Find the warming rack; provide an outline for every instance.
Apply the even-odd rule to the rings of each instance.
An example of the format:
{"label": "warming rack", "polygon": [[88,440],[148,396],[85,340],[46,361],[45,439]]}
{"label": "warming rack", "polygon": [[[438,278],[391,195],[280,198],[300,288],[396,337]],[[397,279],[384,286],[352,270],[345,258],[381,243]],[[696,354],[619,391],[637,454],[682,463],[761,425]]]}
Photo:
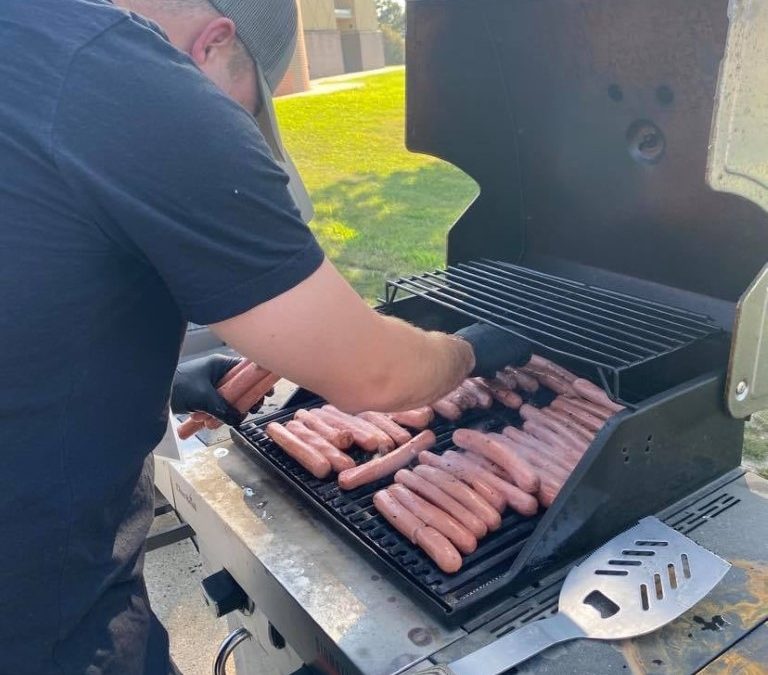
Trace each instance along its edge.
{"label": "warming rack", "polygon": [[682,349],[722,332],[711,317],[684,309],[541,272],[507,262],[484,259],[388,281],[386,285],[385,305],[393,304],[400,292],[417,296],[481,322],[493,325],[525,339],[542,348],[596,369],[605,389],[619,399],[620,375],[626,370]]}

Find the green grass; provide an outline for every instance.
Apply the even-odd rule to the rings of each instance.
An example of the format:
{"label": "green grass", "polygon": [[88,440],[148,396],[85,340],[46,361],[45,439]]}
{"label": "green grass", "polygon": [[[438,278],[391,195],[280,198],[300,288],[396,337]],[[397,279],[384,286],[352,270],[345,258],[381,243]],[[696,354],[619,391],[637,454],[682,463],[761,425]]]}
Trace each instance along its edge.
{"label": "green grass", "polygon": [[754,415],[746,427],[744,445],[744,455],[745,463],[756,468],[762,475],[768,478],[768,413],[759,413]]}
{"label": "green grass", "polygon": [[395,69],[384,73],[345,79],[345,83],[361,86],[329,93],[276,99],[276,107],[284,142],[297,165],[314,203],[315,217],[311,226],[326,252],[361,295],[371,302],[381,295],[386,278],[425,270],[444,265],[446,232],[476,193],[475,183],[459,170],[433,158],[408,152],[404,145],[404,69]]}

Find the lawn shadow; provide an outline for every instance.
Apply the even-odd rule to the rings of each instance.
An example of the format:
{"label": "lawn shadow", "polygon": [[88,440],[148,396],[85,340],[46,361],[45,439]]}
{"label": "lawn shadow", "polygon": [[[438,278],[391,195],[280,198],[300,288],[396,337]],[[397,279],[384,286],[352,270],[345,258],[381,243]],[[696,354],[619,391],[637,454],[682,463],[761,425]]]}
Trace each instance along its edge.
{"label": "lawn shadow", "polygon": [[370,301],[380,295],[386,278],[417,272],[444,265],[446,236],[451,226],[477,193],[475,182],[453,166],[435,161],[414,169],[398,171],[383,176],[373,173],[355,175],[312,192],[315,212],[312,228],[326,252],[360,293]]}

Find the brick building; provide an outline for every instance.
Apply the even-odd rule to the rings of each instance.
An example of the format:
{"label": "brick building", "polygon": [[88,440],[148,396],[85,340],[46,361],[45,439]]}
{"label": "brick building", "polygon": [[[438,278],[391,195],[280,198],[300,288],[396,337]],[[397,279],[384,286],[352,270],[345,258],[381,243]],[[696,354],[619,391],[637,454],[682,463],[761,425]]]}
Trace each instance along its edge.
{"label": "brick building", "polygon": [[285,78],[277,90],[277,94],[294,93],[307,90],[311,79],[379,68],[385,66],[382,34],[379,29],[374,0],[298,0],[300,20],[296,51]]}

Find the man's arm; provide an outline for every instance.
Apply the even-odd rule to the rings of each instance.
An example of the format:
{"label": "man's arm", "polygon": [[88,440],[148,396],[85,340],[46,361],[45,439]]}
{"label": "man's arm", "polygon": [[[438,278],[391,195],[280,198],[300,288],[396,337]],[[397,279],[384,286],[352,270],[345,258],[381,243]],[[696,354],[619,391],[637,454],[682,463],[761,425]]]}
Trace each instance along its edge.
{"label": "man's arm", "polygon": [[320,395],[350,413],[365,410],[393,411],[409,409],[432,402],[457,386],[472,370],[474,363],[473,350],[467,342],[442,333],[422,331],[398,319],[381,315],[367,306],[327,259],[316,271],[292,289],[237,316],[211,325],[212,330],[227,343],[255,362]]}

